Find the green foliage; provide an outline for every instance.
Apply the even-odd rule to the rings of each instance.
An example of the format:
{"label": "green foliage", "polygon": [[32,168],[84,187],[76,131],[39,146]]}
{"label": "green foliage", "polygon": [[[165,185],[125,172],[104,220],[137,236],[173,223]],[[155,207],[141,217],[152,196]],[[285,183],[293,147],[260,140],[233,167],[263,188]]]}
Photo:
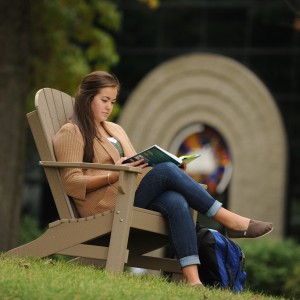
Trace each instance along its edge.
{"label": "green foliage", "polygon": [[29,242],[35,239],[41,235],[43,233],[42,232],[39,228],[38,221],[33,218],[27,215],[24,215],[21,220],[20,233],[20,244],[24,244]]}
{"label": "green foliage", "polygon": [[210,289],[201,289],[190,287],[182,283],[177,284],[168,282],[162,277],[150,275],[137,276],[127,272],[117,275],[109,274],[103,270],[92,267],[76,265],[59,260],[26,258],[8,257],[4,254],[0,255],[0,299],[20,299],[24,300],[47,299],[62,299],[66,300],[77,299],[82,299],[86,300],[91,299],[120,299],[124,300],[141,299],[153,299],[157,300],[161,299],[168,300],[184,299],[197,300],[201,299],[238,300],[258,300],[281,299],[252,293],[248,291],[238,294],[234,294],[228,290]]}
{"label": "green foliage", "polygon": [[31,84],[31,90],[28,101],[31,106],[27,109],[32,110],[32,101],[37,90],[43,87],[50,87],[59,89],[65,91],[70,94],[74,93],[83,76],[89,72],[96,69],[107,70],[118,62],[119,58],[112,33],[120,30],[121,20],[121,14],[116,5],[112,1],[84,0],[79,1],[61,0],[31,0],[31,70],[30,74]]}
{"label": "green foliage", "polygon": [[285,283],[283,288],[286,295],[290,297],[294,297],[296,299],[300,299],[300,268],[299,263],[290,274]]}
{"label": "green foliage", "polygon": [[[286,294],[291,295],[297,293],[297,297],[300,298],[299,287],[300,278],[299,274],[300,266],[300,247],[294,240],[274,241],[266,240],[266,239],[264,240],[259,240],[240,242],[240,244],[245,254],[246,258],[245,268],[247,273],[247,287],[254,291],[262,291],[267,294],[274,295],[281,295]],[[294,278],[298,273],[298,279]]]}

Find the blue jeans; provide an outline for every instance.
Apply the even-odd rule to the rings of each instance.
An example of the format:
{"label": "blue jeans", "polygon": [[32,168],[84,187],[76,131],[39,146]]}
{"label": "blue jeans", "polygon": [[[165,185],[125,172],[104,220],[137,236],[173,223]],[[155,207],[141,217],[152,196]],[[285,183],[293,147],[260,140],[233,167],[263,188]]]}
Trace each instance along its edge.
{"label": "blue jeans", "polygon": [[200,213],[209,217],[213,217],[220,208],[222,204],[211,196],[199,183],[194,180],[173,163],[162,163],[155,166],[142,180],[135,194],[134,206],[144,208],[160,212],[165,218],[169,234],[176,256],[179,261],[181,268],[189,265],[200,264],[198,255],[197,240],[195,226],[190,209],[190,207],[194,209]]}

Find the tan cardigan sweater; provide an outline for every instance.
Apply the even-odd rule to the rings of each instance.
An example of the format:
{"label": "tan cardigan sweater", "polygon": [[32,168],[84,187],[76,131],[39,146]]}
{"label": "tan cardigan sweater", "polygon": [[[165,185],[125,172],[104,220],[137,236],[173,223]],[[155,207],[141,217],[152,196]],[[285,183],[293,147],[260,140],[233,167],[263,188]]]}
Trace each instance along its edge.
{"label": "tan cardigan sweater", "polygon": [[[83,217],[92,215],[109,210],[113,209],[115,205],[118,184],[117,182],[112,185],[108,185],[90,193],[86,193],[86,184],[89,176],[98,175],[106,175],[110,172],[106,170],[87,169],[83,170],[78,168],[66,168],[61,170],[61,177],[66,193],[74,199],[79,214]],[[77,125],[70,123],[66,123],[53,138],[54,149],[57,161],[72,162],[83,162],[84,142],[83,137]],[[93,163],[114,164],[120,157],[119,153],[112,143],[105,138],[99,140],[94,138],[94,156]],[[133,156],[136,152],[124,130],[117,124],[110,122],[104,122],[104,126],[108,133],[119,141],[123,147],[124,155],[127,157]],[[145,173],[150,169],[146,168]]]}

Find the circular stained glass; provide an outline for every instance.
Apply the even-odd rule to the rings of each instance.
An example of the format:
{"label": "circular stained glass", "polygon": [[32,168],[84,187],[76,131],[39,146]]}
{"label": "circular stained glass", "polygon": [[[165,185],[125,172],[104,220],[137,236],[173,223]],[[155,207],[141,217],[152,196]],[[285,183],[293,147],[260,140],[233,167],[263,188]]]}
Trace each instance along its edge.
{"label": "circular stained glass", "polygon": [[187,165],[187,173],[197,181],[208,185],[208,191],[212,194],[221,194],[229,184],[232,172],[232,161],[229,149],[225,141],[219,133],[214,129],[212,127],[200,124],[195,125],[192,125],[186,128],[179,133],[174,140],[170,148],[170,152],[175,153],[179,156],[192,154],[196,153],[201,155],[201,157],[193,161]]}

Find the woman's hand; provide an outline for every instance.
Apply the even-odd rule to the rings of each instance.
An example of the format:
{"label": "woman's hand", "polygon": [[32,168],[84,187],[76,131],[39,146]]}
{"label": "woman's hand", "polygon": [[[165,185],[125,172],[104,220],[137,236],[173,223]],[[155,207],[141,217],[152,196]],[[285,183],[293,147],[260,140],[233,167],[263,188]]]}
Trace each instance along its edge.
{"label": "woman's hand", "polygon": [[180,169],[185,172],[186,172],[187,168],[187,164],[186,163],[182,163],[180,166]]}
{"label": "woman's hand", "polygon": [[119,159],[115,164],[116,165],[132,166],[134,167],[144,168],[149,165],[147,164],[149,163],[144,163],[144,159],[142,159],[132,162],[123,164],[123,161],[127,159],[127,157],[123,157]]}
{"label": "woman's hand", "polygon": [[[130,166],[135,167],[144,168],[149,165],[147,164],[149,163],[144,163],[144,159],[140,159],[140,160],[128,163],[123,164],[123,161],[127,159],[127,157],[123,157],[119,159],[115,164],[116,165]],[[113,183],[119,180],[119,172],[117,171],[112,171],[110,174],[110,182]]]}

